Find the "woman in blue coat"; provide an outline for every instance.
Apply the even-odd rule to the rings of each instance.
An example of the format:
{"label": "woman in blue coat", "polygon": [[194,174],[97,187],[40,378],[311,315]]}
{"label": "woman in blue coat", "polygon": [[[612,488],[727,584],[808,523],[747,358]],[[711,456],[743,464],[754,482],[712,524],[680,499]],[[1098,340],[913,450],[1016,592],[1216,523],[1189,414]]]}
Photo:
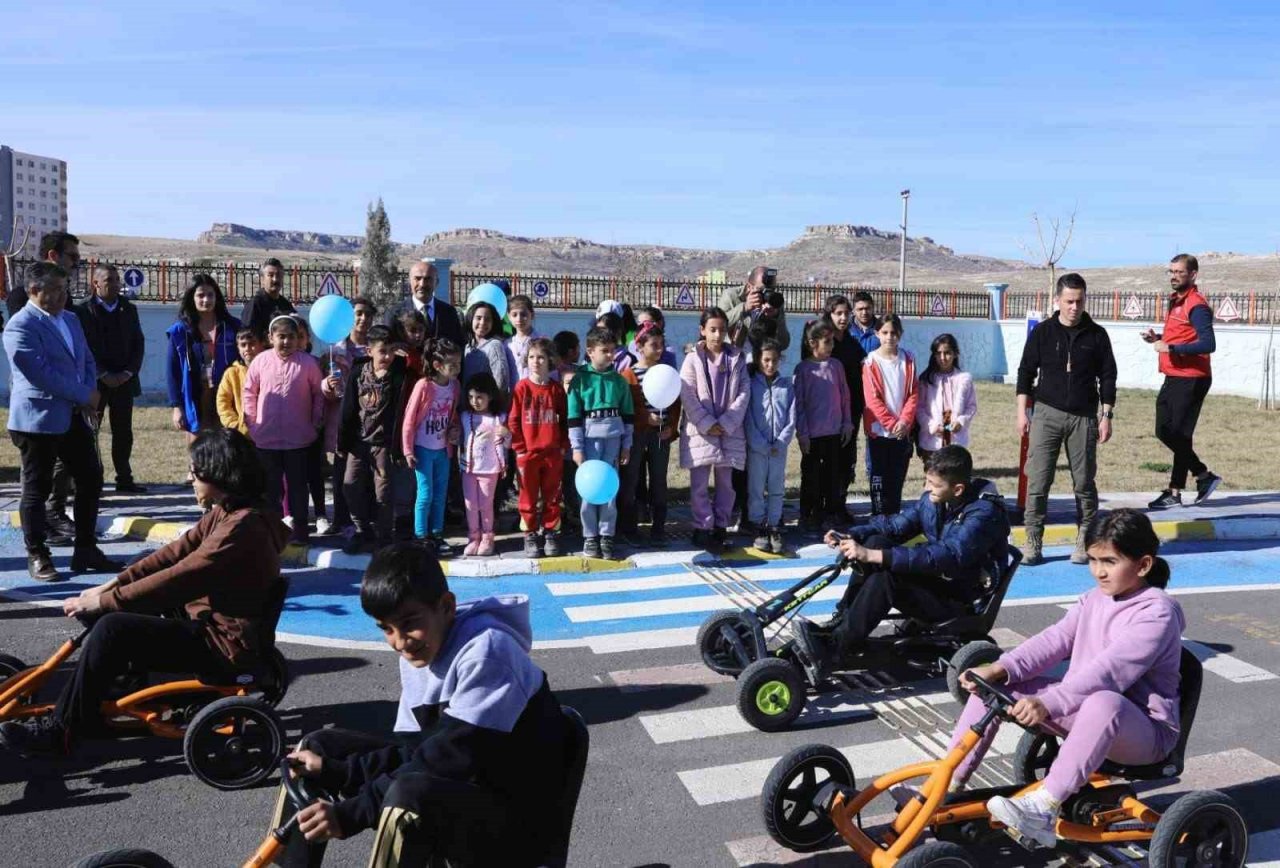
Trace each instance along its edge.
{"label": "woman in blue coat", "polygon": [[217,389],[224,371],[239,359],[235,338],[241,323],[228,312],[225,299],[216,281],[209,274],[197,274],[183,294],[177,321],[167,331],[167,382],[169,403],[172,408],[172,422],[175,429],[186,432],[189,444],[201,429],[221,427],[215,405]]}

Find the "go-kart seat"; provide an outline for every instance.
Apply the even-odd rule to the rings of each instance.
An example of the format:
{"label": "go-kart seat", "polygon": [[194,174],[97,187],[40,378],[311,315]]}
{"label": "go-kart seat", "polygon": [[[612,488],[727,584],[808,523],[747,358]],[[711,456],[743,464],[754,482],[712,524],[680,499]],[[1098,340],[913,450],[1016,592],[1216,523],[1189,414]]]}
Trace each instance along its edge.
{"label": "go-kart seat", "polygon": [[1100,768],[1101,773],[1134,780],[1156,780],[1175,777],[1183,772],[1186,745],[1195,718],[1203,680],[1203,671],[1201,663],[1191,651],[1184,647],[1181,652],[1180,669],[1180,694],[1179,709],[1180,731],[1179,739],[1170,754],[1161,761],[1146,765],[1125,766],[1108,760]]}
{"label": "go-kart seat", "polygon": [[589,749],[589,732],[583,719],[576,710],[568,706],[561,706],[564,721],[566,742],[565,775],[559,808],[559,823],[554,840],[539,863],[542,868],[562,868],[566,865],[573,822],[584,776]]}
{"label": "go-kart seat", "polygon": [[1005,566],[994,580],[984,572],[984,593],[974,602],[971,614],[962,615],[936,624],[927,625],[927,632],[936,635],[953,635],[961,637],[982,638],[989,634],[994,625],[1004,598],[1022,559],[1020,550],[1010,545],[1007,549]]}
{"label": "go-kart seat", "polygon": [[288,581],[281,575],[268,592],[261,629],[262,646],[264,650],[257,666],[233,673],[223,670],[199,673],[199,679],[206,684],[221,686],[232,684],[245,687],[258,687],[267,692],[279,689],[282,685],[274,683],[284,674],[277,672],[272,660],[274,655],[276,630],[287,597]]}

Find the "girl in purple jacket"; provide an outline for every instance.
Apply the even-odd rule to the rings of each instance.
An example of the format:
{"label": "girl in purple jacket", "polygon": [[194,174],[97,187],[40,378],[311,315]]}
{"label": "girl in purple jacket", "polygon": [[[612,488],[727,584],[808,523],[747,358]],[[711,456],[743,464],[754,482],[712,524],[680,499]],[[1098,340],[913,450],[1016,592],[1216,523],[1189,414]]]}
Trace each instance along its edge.
{"label": "girl in purple jacket", "polygon": [[[1068,733],[1040,788],[1018,798],[993,797],[986,805],[994,819],[1047,847],[1055,845],[1055,825],[1062,802],[1081,788],[1106,759],[1128,765],[1151,764],[1165,758],[1178,742],[1181,636],[1186,621],[1179,603],[1164,591],[1171,575],[1167,561],[1157,556],[1159,541],[1147,517],[1134,509],[1121,509],[1097,515],[1088,527],[1085,539],[1091,572],[1098,586],[1083,595],[1061,620],[992,663],[971,670],[992,683],[1006,683],[1017,702],[1010,711],[1015,720],[1030,727],[1050,721]],[[956,771],[952,789],[962,788],[995,736],[996,723]],[[951,747],[985,714],[982,700],[973,695],[957,723]],[[1044,677],[1043,673],[1069,658],[1067,673],[1060,681]],[[975,688],[966,671],[959,680],[972,693]]]}
{"label": "girl in purple jacket", "polygon": [[460,412],[461,436],[458,451],[469,532],[464,555],[492,556],[495,552],[494,533],[495,497],[499,480],[506,469],[511,436],[507,427],[502,394],[493,376],[485,371],[472,376],[466,383],[465,409]]}

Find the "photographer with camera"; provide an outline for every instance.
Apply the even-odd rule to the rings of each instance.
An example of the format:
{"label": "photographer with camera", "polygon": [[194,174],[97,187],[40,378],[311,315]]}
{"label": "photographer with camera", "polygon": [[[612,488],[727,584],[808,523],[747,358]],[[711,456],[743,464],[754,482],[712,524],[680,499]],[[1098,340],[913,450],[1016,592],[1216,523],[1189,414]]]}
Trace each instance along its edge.
{"label": "photographer with camera", "polygon": [[790,339],[780,293],[776,292],[777,270],[762,265],[753,268],[741,289],[726,288],[720,299],[719,307],[727,313],[731,340],[735,346],[742,347],[746,342],[753,325],[760,319],[776,319],[776,327],[769,336],[778,341],[783,352],[789,347]]}

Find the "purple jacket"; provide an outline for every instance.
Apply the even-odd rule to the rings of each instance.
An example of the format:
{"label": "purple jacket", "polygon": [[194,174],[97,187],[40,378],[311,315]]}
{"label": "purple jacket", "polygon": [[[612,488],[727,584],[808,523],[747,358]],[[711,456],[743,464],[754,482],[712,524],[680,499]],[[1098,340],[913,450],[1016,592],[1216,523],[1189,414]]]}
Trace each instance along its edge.
{"label": "purple jacket", "polygon": [[[722,360],[728,372],[723,398],[715,402],[708,374],[712,370],[704,343],[700,341],[685,358],[681,368],[681,399],[683,409],[680,442],[680,466],[686,469],[703,466],[730,465],[736,469],[745,469],[747,447],[744,424],[750,397],[749,381],[742,352],[726,343]],[[717,422],[726,433],[712,436],[708,430]]]}
{"label": "purple jacket", "polygon": [[1166,729],[1169,741],[1161,748],[1166,753],[1176,742],[1179,731],[1179,698],[1181,639],[1186,620],[1179,603],[1161,589],[1149,587],[1121,599],[1106,596],[1096,588],[1082,595],[1063,619],[1003,655],[998,662],[1008,671],[1010,684],[1038,676],[1066,658],[1071,662],[1061,683],[1039,695],[1052,718],[1075,714],[1089,695],[1104,690],[1120,692]]}
{"label": "purple jacket", "polygon": [[798,364],[794,374],[796,401],[797,435],[801,442],[811,438],[852,433],[851,401],[847,379],[842,364],[833,357],[822,361],[807,359]]}

